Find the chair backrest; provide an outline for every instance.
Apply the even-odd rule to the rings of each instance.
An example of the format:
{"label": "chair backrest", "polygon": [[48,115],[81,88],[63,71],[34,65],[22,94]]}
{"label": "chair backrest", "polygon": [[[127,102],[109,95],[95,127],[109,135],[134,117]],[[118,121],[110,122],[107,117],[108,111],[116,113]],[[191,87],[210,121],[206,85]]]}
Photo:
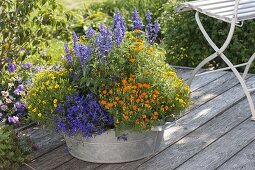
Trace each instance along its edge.
{"label": "chair backrest", "polygon": [[198,0],[196,1],[192,1],[181,4],[177,7],[176,11],[179,12],[190,10],[195,10],[206,15],[222,20],[227,22],[231,22],[236,19],[236,22],[247,20],[255,18],[255,0]]}

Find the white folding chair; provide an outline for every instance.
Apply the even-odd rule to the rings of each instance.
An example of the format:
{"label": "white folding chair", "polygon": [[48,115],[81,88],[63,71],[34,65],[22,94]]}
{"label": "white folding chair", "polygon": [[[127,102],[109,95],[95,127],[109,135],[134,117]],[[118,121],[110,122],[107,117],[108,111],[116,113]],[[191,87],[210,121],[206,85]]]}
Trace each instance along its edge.
{"label": "white folding chair", "polygon": [[[245,82],[245,78],[255,57],[255,53],[251,56],[248,62],[236,65],[233,65],[229,59],[223,53],[229,45],[233,36],[236,26],[243,26],[243,21],[253,19],[255,18],[255,0],[196,0],[198,1],[193,1],[180,4],[176,9],[177,13],[178,12],[193,10],[197,11],[195,15],[196,21],[201,31],[205,38],[214,50],[216,52],[211,55],[203,60],[194,70],[189,80],[189,86],[192,82],[193,78],[197,75],[201,75],[205,73],[198,74],[197,73],[204,65],[217,57],[221,57],[223,61],[227,64],[228,67],[220,69],[207,72],[206,73],[210,73],[220,71],[231,69],[239,81],[243,89],[245,94],[247,97],[250,108],[252,115],[252,120],[255,120],[255,111],[253,102],[250,93],[255,90],[255,88],[249,90]],[[231,25],[228,35],[224,43],[219,49],[209,36],[203,26],[199,17],[199,13],[201,13],[214,18],[230,23]],[[246,65],[243,75],[238,72],[236,68],[241,67]]]}

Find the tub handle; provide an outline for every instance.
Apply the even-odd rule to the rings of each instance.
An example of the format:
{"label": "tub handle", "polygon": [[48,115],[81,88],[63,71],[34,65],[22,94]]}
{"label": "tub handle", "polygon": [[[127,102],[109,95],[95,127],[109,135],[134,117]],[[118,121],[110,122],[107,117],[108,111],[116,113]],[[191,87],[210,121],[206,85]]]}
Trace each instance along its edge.
{"label": "tub handle", "polygon": [[166,122],[164,125],[160,126],[155,126],[150,129],[153,131],[163,131],[168,129],[175,125],[176,125],[176,121],[172,121],[174,122]]}

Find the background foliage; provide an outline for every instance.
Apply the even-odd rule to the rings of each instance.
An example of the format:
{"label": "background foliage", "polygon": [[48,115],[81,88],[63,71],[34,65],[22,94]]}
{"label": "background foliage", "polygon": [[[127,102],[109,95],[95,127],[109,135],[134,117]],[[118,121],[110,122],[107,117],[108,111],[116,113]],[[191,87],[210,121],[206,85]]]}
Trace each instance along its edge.
{"label": "background foliage", "polygon": [[[204,58],[208,56],[214,52],[204,38],[197,25],[194,17],[195,13],[193,12],[186,12],[179,14],[175,13],[175,8],[179,2],[174,2],[170,1],[164,5],[164,9],[160,21],[162,28],[163,39],[167,52],[168,59],[170,64],[174,65],[189,66],[193,67],[200,63]],[[233,38],[231,43],[229,47],[225,53],[228,58],[235,64],[243,62],[247,62],[247,59],[254,53],[255,34],[254,30],[255,22],[251,20],[244,23],[243,27],[237,27]],[[227,36],[229,29],[230,24],[202,15],[201,16],[201,20],[209,34],[219,47],[223,44]],[[223,66],[223,62],[219,59],[212,61],[210,66],[219,67]]]}
{"label": "background foliage", "polygon": [[54,0],[21,0],[17,1],[11,0],[2,0],[0,3],[0,11],[1,9],[0,18],[0,71],[6,63],[13,62],[17,63],[25,59],[29,55],[34,54],[38,54],[42,55],[45,48],[49,45],[49,41],[53,38],[60,39],[67,39],[69,35],[68,26],[67,22],[69,15],[63,12],[62,6],[58,5]]}

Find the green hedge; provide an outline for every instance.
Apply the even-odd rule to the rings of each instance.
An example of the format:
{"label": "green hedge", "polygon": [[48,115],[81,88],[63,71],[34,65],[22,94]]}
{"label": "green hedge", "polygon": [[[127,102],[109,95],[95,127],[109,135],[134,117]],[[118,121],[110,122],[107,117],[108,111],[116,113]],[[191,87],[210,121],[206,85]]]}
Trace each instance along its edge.
{"label": "green hedge", "polygon": [[[185,12],[180,14],[176,14],[174,10],[178,4],[174,2],[169,2],[164,5],[163,11],[161,18],[161,22],[163,37],[164,37],[163,41],[165,45],[167,52],[169,63],[174,65],[189,66],[193,67],[200,63],[204,58],[208,56],[214,52],[205,39],[199,29],[195,21],[194,12]],[[242,27],[238,27],[235,32],[233,39],[229,47],[225,52],[226,56],[235,64],[242,62],[246,62],[249,57],[254,53],[255,31],[255,21],[246,21]],[[202,21],[206,29],[213,40],[219,47],[223,44],[227,36],[229,29],[230,24],[202,15],[201,14]],[[220,67],[224,65],[220,58],[218,58],[209,64],[212,64],[209,66]],[[253,68],[253,73],[255,70]]]}

